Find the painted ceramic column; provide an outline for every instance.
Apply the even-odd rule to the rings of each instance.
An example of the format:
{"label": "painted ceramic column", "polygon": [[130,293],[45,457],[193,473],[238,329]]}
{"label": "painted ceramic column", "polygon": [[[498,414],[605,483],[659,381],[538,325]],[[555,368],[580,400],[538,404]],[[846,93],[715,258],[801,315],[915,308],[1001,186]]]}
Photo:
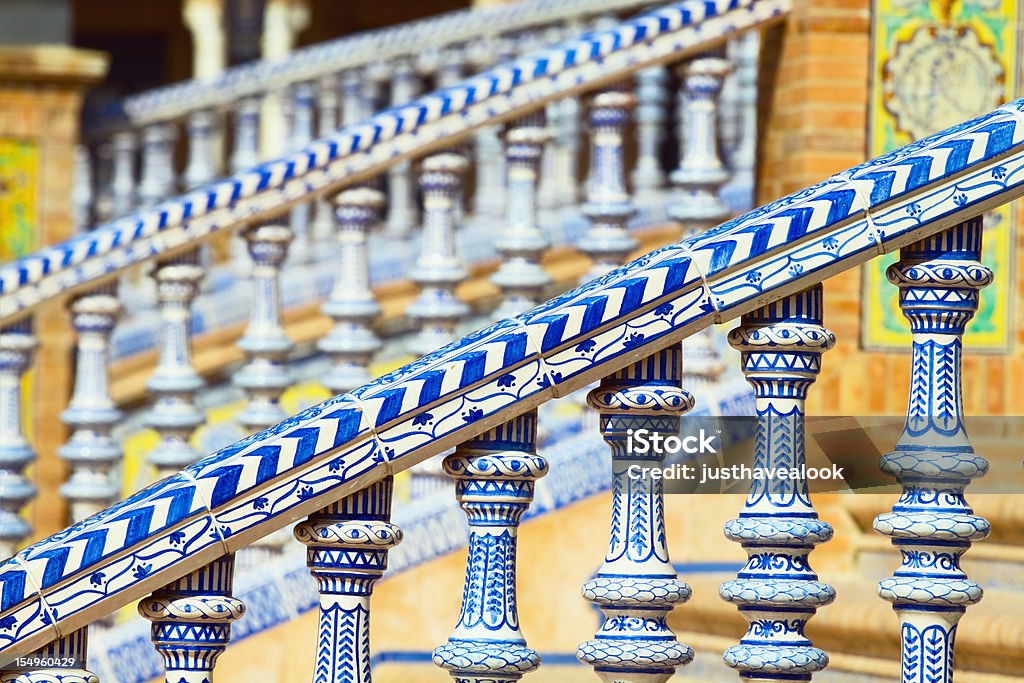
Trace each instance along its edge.
{"label": "painted ceramic column", "polygon": [[[388,233],[395,237],[406,237],[411,233],[417,222],[417,212],[413,191],[412,168],[410,161],[402,161],[388,169],[388,213],[386,223]],[[415,71],[407,60],[401,60],[394,66],[391,88],[391,105],[395,106],[405,104],[415,98],[419,91],[419,80]]]}
{"label": "painted ceramic column", "polygon": [[196,428],[204,424],[204,413],[195,405],[195,395],[205,384],[192,365],[190,328],[192,303],[198,293],[204,271],[198,261],[198,250],[158,263],[152,274],[157,284],[157,301],[161,317],[158,364],[153,375],[147,383],[147,390],[155,395],[155,402],[145,422],[159,433],[160,441],[148,456],[148,460],[156,469],[158,479],[171,475],[196,461],[202,455],[189,444],[189,439]]}
{"label": "painted ceramic column", "polygon": [[116,133],[112,141],[112,171],[110,187],[111,199],[111,218],[118,218],[128,215],[135,209],[136,203],[135,158],[136,144],[134,134],[130,132]]}
{"label": "painted ceramic column", "polygon": [[[836,595],[832,587],[818,580],[807,559],[813,547],[832,538],[832,526],[819,520],[811,502],[805,478],[772,480],[754,480],[740,516],[725,525],[725,536],[742,545],[749,558],[736,579],[724,583],[719,591],[723,599],[737,606],[750,625],[740,644],[730,647],[724,654],[725,663],[738,671],[742,681],[808,681],[829,662],[826,653],[814,647],[804,633],[805,624],[821,606],[831,603]],[[800,468],[806,464],[804,436],[804,405],[807,393],[820,370],[821,354],[834,346],[836,337],[822,325],[822,289],[821,284],[743,315],[741,325],[730,333],[728,342],[742,354],[742,369],[755,393],[757,421],[753,467],[769,469]]]}
{"label": "painted ceramic column", "polygon": [[[317,86],[316,100],[317,110],[317,138],[325,138],[336,132],[339,126],[339,79],[334,76],[326,76],[320,80]],[[334,219],[331,203],[324,195],[317,198],[314,204],[314,210],[315,216],[312,229],[313,240],[319,245],[328,244],[334,232]]]}
{"label": "painted ceramic column", "polygon": [[544,147],[549,138],[548,131],[544,127],[542,114],[538,114],[510,125],[505,137],[508,174],[508,199],[505,229],[496,242],[496,247],[503,257],[501,265],[491,278],[503,291],[503,301],[494,314],[497,319],[513,317],[537,304],[543,289],[553,281],[540,264],[540,258],[550,244],[538,222],[536,203],[537,178]]}
{"label": "painted ceramic column", "polygon": [[11,557],[19,545],[31,534],[31,527],[19,514],[21,510],[36,494],[36,489],[25,475],[25,469],[36,460],[36,456],[22,429],[22,378],[31,365],[33,355],[38,343],[31,330],[31,319],[27,319],[0,330],[0,490],[4,491],[0,499],[0,559]]}
{"label": "painted ceramic column", "polygon": [[410,278],[420,286],[420,296],[407,308],[407,314],[420,322],[420,333],[410,346],[410,350],[417,355],[425,355],[453,341],[458,320],[469,312],[469,307],[456,296],[455,287],[466,278],[467,272],[457,253],[455,239],[454,204],[467,164],[464,157],[450,152],[427,157],[421,164],[420,184],[424,200],[424,221],[419,256],[410,272]]}
{"label": "painted ceramic column", "polygon": [[720,157],[718,147],[718,99],[725,75],[732,69],[723,48],[706,52],[687,63],[684,67],[682,93],[684,105],[683,150],[680,167],[671,173],[671,180],[682,192],[680,200],[669,207],[669,216],[683,224],[685,234],[703,231],[718,224],[728,218],[729,210],[719,196],[719,189],[730,177]]}
{"label": "painted ceramic column", "polygon": [[230,164],[233,173],[238,173],[253,167],[259,163],[260,100],[256,97],[245,97],[237,101],[234,110],[234,141]]}
{"label": "painted ceramic column", "polygon": [[535,481],[548,473],[547,461],[536,454],[537,410],[532,410],[459,445],[444,461],[444,470],[456,480],[456,497],[469,520],[470,534],[465,585],[459,622],[447,643],[435,649],[433,655],[434,663],[447,670],[457,683],[484,683],[519,680],[523,674],[536,669],[541,661],[539,655],[528,647],[520,629],[516,597],[517,534],[520,521],[533,499]]}
{"label": "painted ceramic column", "polygon": [[166,586],[138,603],[138,613],[151,622],[151,640],[164,661],[166,683],[211,683],[216,661],[229,642],[231,623],[245,614],[245,605],[232,595],[234,555],[226,555]]}
{"label": "painted ceramic column", "polygon": [[737,145],[731,152],[729,159],[732,175],[727,187],[723,188],[722,195],[728,192],[733,196],[737,206],[745,208],[754,206],[755,174],[758,119],[758,79],[760,48],[760,34],[752,30],[740,37],[736,43],[736,104],[738,108],[737,117]]}
{"label": "painted ceramic column", "polygon": [[[290,145],[293,151],[308,145],[313,140],[314,98],[314,85],[310,82],[300,82],[295,85],[292,93]],[[307,263],[313,259],[311,236],[311,202],[305,201],[298,204],[291,210],[289,221],[293,236],[292,244],[289,250],[289,261],[296,263]]]}
{"label": "painted ceramic column", "polygon": [[552,102],[545,105],[545,119],[549,129],[552,133],[552,140],[544,146],[537,195],[538,208],[545,211],[553,210],[559,207],[561,198],[556,157],[560,144],[558,137],[562,127],[561,107],[559,102]]}
{"label": "painted ceramic column", "polygon": [[574,207],[578,204],[580,183],[578,169],[580,151],[581,119],[582,106],[579,99],[570,96],[556,103],[559,110],[558,118],[560,124],[555,134],[556,145],[555,152],[555,176],[559,181],[557,185],[558,193],[557,205]]}
{"label": "painted ceramic column", "polygon": [[639,71],[636,76],[638,104],[636,114],[637,152],[637,163],[632,175],[634,193],[638,203],[652,202],[665,184],[665,175],[661,167],[660,149],[666,117],[665,105],[668,99],[666,84],[668,77],[664,67],[656,66]]}
{"label": "painted ceramic column", "polygon": [[689,600],[691,588],[677,577],[666,546],[662,479],[628,477],[629,466],[658,467],[666,455],[653,448],[641,455],[627,447],[633,430],[645,429],[663,436],[678,435],[680,426],[679,416],[694,407],[693,397],[681,387],[681,350],[678,344],[653,354],[602,380],[599,387],[588,393],[588,404],[600,414],[600,429],[612,452],[612,513],[608,552],[596,577],[583,585],[583,596],[601,609],[605,619],[595,638],[580,645],[576,657],[592,666],[605,683],[665,683],[678,668],[693,659],[693,649],[678,642],[667,624],[668,615],[676,604]]}
{"label": "painted ceramic column", "polygon": [[122,308],[116,294],[116,285],[110,284],[96,289],[75,299],[71,305],[72,325],[77,334],[77,354],[73,394],[68,407],[62,412],[61,421],[72,429],[70,440],[59,449],[58,455],[69,462],[70,476],[59,490],[69,501],[72,523],[76,523],[104,509],[118,498],[119,489],[112,475],[112,470],[120,461],[123,455],[120,444],[110,436],[112,428],[123,416],[115,406],[109,392],[109,347],[110,337]]}
{"label": "painted ceramic column", "polygon": [[307,546],[307,564],[320,592],[319,623],[313,683],[370,683],[370,602],[373,586],[386,571],[388,551],[402,541],[402,531],[390,522],[393,479],[389,477],[328,506],[294,528],[294,537]]}
{"label": "painted ceramic column", "polygon": [[[719,195],[720,188],[730,177],[720,157],[718,145],[718,100],[725,77],[731,69],[723,48],[704,53],[687,63],[682,69],[681,108],[683,123],[681,132],[683,141],[679,168],[672,172],[671,181],[681,190],[681,197],[667,207],[669,216],[683,225],[683,235],[688,236],[707,230],[729,218],[730,211]],[[692,372],[707,386],[713,385],[725,368],[718,345],[714,342],[712,329],[699,332],[684,341],[688,372]]]}
{"label": "painted ceramic column", "polygon": [[285,359],[294,346],[282,327],[279,281],[280,268],[286,257],[292,237],[291,229],[282,225],[262,225],[247,228],[244,232],[252,262],[252,292],[249,324],[238,345],[246,354],[248,363],[233,378],[234,383],[246,392],[248,404],[236,417],[237,422],[249,434],[273,426],[288,417],[279,404],[280,396],[292,383]]}
{"label": "painted ceramic column", "polygon": [[0,683],[100,683],[99,678],[87,669],[87,651],[88,627],[83,627],[46,645],[32,653],[31,657],[45,660],[61,662],[67,666],[35,669],[28,671],[10,671],[0,674]]}
{"label": "painted ceramic column", "polygon": [[876,517],[874,530],[891,538],[903,557],[899,569],[879,583],[879,596],[892,603],[901,623],[902,680],[911,683],[951,683],[953,679],[953,651],[957,624],[967,607],[982,599],[982,586],[968,578],[960,565],[961,556],[976,542],[989,536],[989,522],[973,513],[963,494],[968,483],[986,474],[989,462],[975,453],[965,430],[961,386],[962,335],[978,307],[980,289],[992,283],[992,272],[980,262],[983,222],[979,216],[902,249],[899,261],[887,269],[888,280],[899,287],[899,304],[912,330],[911,382],[906,426],[893,452],[881,458],[881,469],[897,479],[904,491],[891,512]]}
{"label": "painted ceramic column", "polygon": [[94,180],[91,160],[88,148],[83,145],[74,145],[74,168],[71,198],[74,229],[76,234],[86,231],[90,228],[94,215]]}
{"label": "painted ceramic column", "polygon": [[187,123],[188,147],[188,162],[183,178],[187,188],[194,188],[205,184],[215,179],[217,175],[217,165],[214,146],[217,138],[215,127],[216,118],[212,111],[201,110],[190,114]]}
{"label": "painted ceramic column", "polygon": [[372,292],[369,283],[367,239],[368,233],[379,221],[379,212],[384,203],[384,195],[379,191],[366,186],[340,192],[334,199],[340,255],[335,283],[328,301],[322,307],[323,312],[331,317],[335,323],[331,331],[318,342],[318,349],[332,358],[332,367],[321,381],[324,387],[335,394],[342,394],[371,381],[368,366],[373,354],[381,348],[381,343],[371,327],[372,321],[381,314],[381,309]]}
{"label": "painted ceramic column", "polygon": [[[234,107],[234,134],[233,149],[230,159],[231,173],[238,173],[254,167],[260,163],[260,132],[261,100],[257,97],[246,97],[237,101]],[[250,261],[245,240],[240,231],[232,235],[230,245],[232,269],[239,275],[248,273]]]}
{"label": "painted ceramic column", "polygon": [[[466,49],[461,46],[452,46],[443,50],[437,69],[437,74],[435,82],[437,88],[448,88],[457,84],[462,80],[464,68],[466,63]],[[477,155],[474,162],[479,172],[480,167],[484,165],[494,166],[494,159],[485,157],[489,154],[496,158],[498,166],[502,163],[501,144],[499,139],[496,150],[492,145],[489,149],[477,147]],[[460,182],[453,204],[455,225],[459,228],[464,225],[465,209],[464,188]],[[460,143],[448,148],[448,151],[465,156],[469,162],[470,157],[470,144]],[[479,196],[484,187],[478,184],[475,201]],[[497,133],[492,131],[492,136]],[[489,187],[486,191],[492,191]]]}
{"label": "painted ceramic column", "polygon": [[343,73],[341,77],[341,125],[352,125],[363,119],[366,115],[365,111],[363,74],[358,69],[352,69]]}
{"label": "painted ceramic column", "polygon": [[140,182],[138,187],[140,204],[145,207],[154,205],[171,196],[174,192],[175,180],[173,165],[174,128],[169,124],[153,124],[143,129],[142,161]]}
{"label": "painted ceramic column", "polygon": [[589,121],[591,129],[591,181],[587,190],[587,201],[581,208],[591,225],[577,246],[594,261],[590,270],[581,280],[585,282],[605,274],[622,264],[638,243],[626,230],[627,221],[635,213],[625,183],[623,149],[623,133],[629,122],[630,112],[635,105],[635,98],[631,93],[620,90],[608,90],[595,96],[592,102]]}

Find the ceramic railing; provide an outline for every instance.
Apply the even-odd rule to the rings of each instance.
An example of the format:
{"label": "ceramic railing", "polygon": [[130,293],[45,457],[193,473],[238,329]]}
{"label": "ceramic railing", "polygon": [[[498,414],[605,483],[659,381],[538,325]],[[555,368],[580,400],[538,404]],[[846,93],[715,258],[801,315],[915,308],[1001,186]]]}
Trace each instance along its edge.
{"label": "ceramic railing", "polygon": [[[150,90],[110,104],[86,118],[87,143],[76,151],[75,214],[79,229],[85,230],[96,220],[114,219],[173,196],[177,190],[201,186],[229,170],[239,172],[267,157],[302,147],[315,137],[329,135],[341,125],[355,123],[387,105],[406,105],[428,82],[443,88],[462,76],[581,32],[588,27],[615,25],[617,13],[635,11],[651,0],[531,0],[501,6],[463,10],[354,35],[300,49],[284,59],[239,65],[210,80],[194,80]],[[490,130],[480,143],[491,148],[485,158],[495,155],[495,132]],[[175,142],[185,136],[183,163],[175,165]],[[409,209],[395,205],[392,221],[397,225]],[[409,169],[401,166],[399,182],[410,186]],[[487,169],[479,169],[482,180],[488,180]],[[415,220],[406,220],[404,229],[410,229]],[[261,126],[274,135],[261,135]]]}
{"label": "ceramic railing", "polygon": [[[459,680],[514,680],[539,664],[519,631],[514,592],[516,526],[548,464],[535,453],[537,406],[599,380],[589,397],[613,454],[613,517],[634,531],[626,537],[612,529],[605,565],[583,592],[607,617],[596,638],[581,645],[578,655],[609,681],[664,681],[693,655],[667,628],[664,617],[691,592],[676,576],[664,546],[660,481],[629,479],[627,465],[659,463],[664,453],[637,455],[624,448],[627,427],[674,434],[694,398],[681,387],[679,342],[713,323],[742,318],[731,338],[756,395],[759,427],[776,426],[757,440],[755,463],[801,464],[803,401],[834,338],[822,325],[822,285],[830,276],[901,248],[901,259],[889,272],[914,335],[907,430],[882,465],[905,489],[894,509],[875,523],[902,550],[903,564],[879,589],[901,617],[904,682],[952,681],[954,634],[960,616],[982,593],[960,568],[960,555],[988,534],[988,523],[966,507],[964,487],[987,468],[965,437],[959,383],[961,336],[992,273],[980,263],[982,212],[1024,194],[1024,102],[1019,100],[605,273],[564,295],[469,335],[388,374],[234,444],[81,523],[21,551],[0,568],[0,661],[36,650],[84,666],[85,625],[135,600],[154,625],[154,640],[174,678],[207,678],[243,605],[229,595],[232,555],[300,519],[295,535],[309,547],[308,560],[322,596],[317,681],[367,673],[369,595],[402,531],[389,522],[391,475],[455,446],[445,465],[470,520],[470,554],[462,618],[450,641],[435,651],[435,661]],[[745,678],[804,680],[827,665],[827,656],[805,638],[804,622],[835,595],[806,563],[812,547],[831,538],[831,527],[817,520],[804,481],[792,480],[777,491],[754,490],[727,534],[748,550],[749,563],[721,592],[751,620],[750,631],[724,657]],[[199,221],[220,196],[223,214],[250,215],[260,254],[279,254],[279,227],[260,224],[277,189],[309,163],[360,146],[355,132],[345,131],[308,153],[216,186],[209,194],[155,211],[160,221],[108,228],[103,248],[119,266],[143,256],[130,247],[118,253],[114,234],[154,251],[166,249],[183,212]],[[576,44],[576,55],[608,45],[597,83],[617,82],[630,70],[686,52],[697,13],[720,9],[700,26],[740,28],[786,10],[782,4],[680,3]],[[54,249],[4,272],[8,321],[55,283],[81,288],[90,250]],[[621,156],[597,148],[590,213],[612,253],[621,253]],[[512,95],[492,115],[520,116],[546,102],[537,69],[551,67],[550,57],[504,70]],[[447,151],[427,167],[438,233],[449,224],[458,157]],[[414,104],[418,118],[439,122],[432,145],[450,147],[442,114],[454,102],[473,114],[472,94],[459,86]],[[614,147],[626,97],[614,87],[596,97],[592,121],[601,143]],[[365,126],[376,144],[366,159],[355,154],[336,172],[363,179],[391,131]],[[104,329],[113,297],[102,293],[91,309],[86,333]],[[308,179],[313,188],[342,185],[336,177]],[[8,347],[29,347],[28,336],[8,333]],[[689,187],[699,208],[710,188]],[[374,120],[400,125],[395,112]],[[446,279],[429,282],[445,294]],[[210,218],[196,232],[215,230]]]}

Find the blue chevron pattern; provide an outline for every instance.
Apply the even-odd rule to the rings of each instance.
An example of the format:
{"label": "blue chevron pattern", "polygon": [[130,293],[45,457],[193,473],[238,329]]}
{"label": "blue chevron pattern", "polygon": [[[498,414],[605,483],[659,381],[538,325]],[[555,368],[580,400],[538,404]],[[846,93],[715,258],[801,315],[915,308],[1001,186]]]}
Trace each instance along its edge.
{"label": "blue chevron pattern", "polygon": [[[195,240],[208,234],[236,227],[242,218],[249,219],[330,185],[338,185],[354,174],[393,163],[394,156],[444,137],[465,135],[467,124],[477,124],[530,103],[534,106],[613,72],[627,77],[644,61],[666,60],[686,47],[741,31],[787,11],[790,0],[687,0],[646,13],[609,30],[599,31],[477,74],[455,85],[385,111],[286,156],[164,202],[132,216],[98,227],[77,237],[0,267],[0,320],[35,305],[49,296],[97,280],[122,268],[154,258],[170,245]],[[419,143],[408,140],[414,134]]]}

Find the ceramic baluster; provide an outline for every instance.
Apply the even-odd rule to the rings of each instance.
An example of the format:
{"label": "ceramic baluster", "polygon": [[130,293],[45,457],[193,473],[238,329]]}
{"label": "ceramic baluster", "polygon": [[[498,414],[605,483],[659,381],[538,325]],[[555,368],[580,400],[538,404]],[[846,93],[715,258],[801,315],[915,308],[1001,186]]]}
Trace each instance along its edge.
{"label": "ceramic baluster", "polygon": [[902,679],[903,683],[952,683],[954,643],[957,625],[966,608],[982,599],[982,586],[968,578],[961,566],[961,557],[973,543],[987,538],[990,530],[989,522],[973,513],[963,494],[969,482],[986,474],[989,462],[975,453],[965,428],[962,389],[962,339],[966,326],[977,311],[980,289],[992,283],[992,271],[980,262],[984,221],[978,216],[902,249],[899,261],[887,269],[888,280],[899,287],[899,303],[912,331],[911,381],[906,426],[893,452],[881,458],[881,469],[896,478],[903,490],[892,511],[876,517],[874,530],[891,538],[903,558],[894,575],[879,582],[879,596],[892,603],[901,625]]}
{"label": "ceramic baluster", "polygon": [[94,195],[93,190],[94,182],[92,165],[88,148],[83,145],[75,145],[73,149],[73,173],[71,199],[73,227],[76,234],[86,231],[90,228],[94,217]]}
{"label": "ceramic baluster", "polygon": [[392,491],[392,481],[389,477],[326,507],[295,526],[294,537],[307,546],[307,564],[319,590],[319,623],[313,683],[338,683],[343,681],[370,683],[370,602],[373,586],[386,571],[388,551],[402,541],[402,531],[390,522]]}
{"label": "ceramic baluster", "polygon": [[661,166],[660,149],[666,117],[666,105],[668,98],[666,85],[668,77],[664,67],[656,66],[639,71],[636,77],[638,106],[636,112],[637,158],[636,165],[632,173],[633,188],[637,203],[644,204],[653,202],[665,184],[665,175]]}
{"label": "ceramic baluster", "polygon": [[[309,144],[314,138],[314,85],[310,82],[300,82],[295,85],[292,92],[290,143],[292,150],[297,150]],[[294,237],[289,252],[289,261],[296,263],[307,263],[313,259],[313,251],[311,237],[311,202],[305,201],[294,206],[290,213],[289,223]]]}
{"label": "ceramic baluster", "polygon": [[159,345],[159,357],[156,370],[145,386],[155,397],[154,404],[146,419],[146,424],[158,432],[161,440],[148,455],[148,460],[156,469],[158,479],[172,475],[197,460],[202,455],[188,443],[193,431],[204,423],[204,414],[196,405],[196,393],[206,384],[193,367],[191,355],[191,305],[197,294],[204,270],[200,264],[198,250],[159,262],[152,273],[157,286],[157,300],[161,318]]}
{"label": "ceramic baluster", "polygon": [[682,91],[685,107],[682,156],[679,168],[672,172],[671,180],[681,191],[681,198],[669,207],[669,216],[683,224],[685,233],[701,232],[722,222],[729,216],[729,210],[719,196],[719,189],[729,178],[729,174],[719,155],[718,142],[718,99],[725,75],[732,69],[730,63],[725,57],[724,48],[703,53],[687,63],[683,69],[683,82]]}
{"label": "ceramic baluster", "polygon": [[136,141],[135,136],[131,131],[114,134],[112,141],[112,172],[110,185],[111,201],[111,218],[118,218],[128,215],[135,209],[137,200],[135,173],[135,163]]}
{"label": "ceramic baluster", "polygon": [[[339,78],[332,76],[328,76],[321,79],[318,83],[316,97],[317,119],[317,138],[325,138],[336,132],[339,127]],[[334,232],[334,218],[331,204],[327,197],[322,196],[317,198],[314,204],[314,212],[315,216],[312,228],[312,234],[315,241],[318,245],[328,244]]]}
{"label": "ceramic baluster", "polygon": [[494,244],[502,256],[502,264],[492,277],[492,281],[502,289],[503,301],[494,314],[497,319],[511,318],[536,305],[545,287],[553,281],[540,264],[540,258],[550,244],[538,222],[536,206],[537,177],[545,144],[550,136],[545,128],[542,114],[537,114],[510,125],[505,137],[508,174],[508,199],[505,228]]}
{"label": "ceramic baluster", "polygon": [[424,222],[419,255],[409,275],[420,287],[420,296],[407,308],[407,314],[419,321],[421,330],[409,347],[418,356],[430,353],[455,339],[455,327],[460,318],[468,314],[470,308],[456,296],[455,287],[467,277],[466,268],[458,255],[455,241],[454,204],[468,163],[463,156],[451,153],[441,153],[426,158],[421,164],[420,183],[424,199]]}
{"label": "ceramic baluster", "polygon": [[334,394],[345,393],[371,381],[368,366],[373,354],[381,348],[381,343],[371,327],[372,321],[380,315],[381,309],[370,288],[368,265],[368,234],[379,221],[379,212],[384,203],[384,195],[378,190],[367,187],[360,187],[343,191],[334,197],[340,255],[334,287],[322,310],[334,320],[334,328],[318,342],[318,349],[333,359],[331,368],[321,381],[324,387]]}
{"label": "ceramic baluster", "polygon": [[12,556],[20,544],[31,534],[31,527],[19,514],[22,508],[35,497],[37,491],[25,474],[25,469],[35,461],[36,455],[22,428],[22,412],[23,376],[30,367],[38,342],[32,334],[30,319],[25,319],[0,330],[0,490],[4,491],[0,499],[0,560]]}
{"label": "ceramic baluster", "polygon": [[[749,558],[736,579],[724,583],[719,591],[723,599],[737,606],[750,627],[739,643],[725,651],[724,660],[744,681],[808,681],[829,662],[826,653],[812,645],[803,629],[818,608],[832,602],[836,594],[832,587],[818,580],[807,559],[813,547],[832,538],[832,526],[818,519],[809,495],[807,481],[801,477],[773,480],[754,480],[739,518],[726,523],[725,536],[742,545]],[[760,308],[742,317],[741,325],[729,334],[729,343],[741,353],[743,371],[754,390],[757,418],[753,467],[776,471],[805,466],[804,405],[808,391],[820,370],[821,355],[835,344],[835,336],[822,325],[822,286],[818,285]]]}
{"label": "ceramic baluster", "polygon": [[516,597],[517,535],[520,521],[533,499],[535,482],[548,472],[547,461],[536,454],[537,410],[531,410],[460,445],[444,461],[444,470],[456,480],[456,498],[469,519],[470,534],[465,585],[459,621],[447,643],[435,649],[433,655],[434,663],[447,670],[457,683],[484,683],[519,680],[523,674],[536,669],[540,662],[538,654],[528,647],[520,629]]}
{"label": "ceramic baluster", "polygon": [[583,585],[583,596],[599,608],[605,618],[595,638],[580,645],[576,657],[593,668],[605,683],[665,683],[678,668],[693,659],[693,649],[678,642],[666,622],[675,605],[689,600],[691,588],[677,578],[665,541],[665,522],[662,479],[629,477],[629,466],[658,467],[666,454],[652,447],[644,454],[628,447],[633,430],[645,429],[663,436],[679,435],[681,414],[693,408],[693,397],[681,387],[681,348],[676,345],[653,354],[603,379],[598,387],[588,394],[588,404],[600,414],[600,429],[612,452],[612,511],[608,550],[597,576]]}
{"label": "ceramic baluster", "polygon": [[187,123],[188,147],[188,162],[183,177],[186,188],[194,188],[213,181],[217,175],[217,162],[215,154],[215,145],[218,139],[217,132],[215,128],[216,116],[212,111],[200,110],[189,115]]}
{"label": "ceramic baluster", "polygon": [[244,97],[237,101],[234,111],[234,139],[233,150],[230,161],[231,173],[238,173],[257,165],[260,161],[259,148],[260,108],[260,100],[256,97]]}
{"label": "ceramic baluster", "polygon": [[122,308],[116,294],[116,285],[105,285],[75,299],[71,305],[72,325],[77,335],[77,354],[73,392],[68,408],[61,413],[61,421],[73,430],[69,440],[57,453],[68,462],[71,474],[60,490],[70,504],[72,524],[80,521],[105,508],[118,498],[119,488],[111,472],[120,463],[123,454],[120,445],[111,435],[111,431],[123,416],[113,403],[109,387],[109,351],[110,337]]}
{"label": "ceramic baluster", "polygon": [[591,131],[591,181],[588,185],[587,201],[581,209],[590,222],[590,227],[578,244],[578,248],[592,258],[593,263],[588,273],[581,280],[585,282],[605,274],[622,264],[638,243],[627,231],[626,224],[635,211],[625,184],[623,142],[623,135],[635,103],[635,96],[623,90],[607,90],[593,97],[589,119]]}
{"label": "ceramic baluster", "polygon": [[214,679],[214,668],[217,660],[224,651],[230,639],[231,623],[244,615],[246,605],[232,595],[234,556],[230,554],[221,557],[162,588],[138,603],[138,614],[151,622],[151,640],[163,660],[166,683],[211,683]]}
{"label": "ceramic baluster", "polygon": [[252,290],[249,324],[238,345],[246,353],[247,363],[233,378],[234,383],[247,393],[247,405],[236,417],[236,421],[248,434],[273,426],[288,417],[279,404],[280,396],[292,383],[285,359],[294,346],[282,327],[279,277],[281,268],[292,240],[292,232],[287,226],[270,224],[250,227],[243,232],[252,262]]}
{"label": "ceramic baluster", "polygon": [[138,187],[140,204],[144,207],[152,206],[170,197],[175,191],[175,179],[173,165],[174,128],[169,124],[153,124],[143,129],[143,134],[141,176]]}
{"label": "ceramic baluster", "polygon": [[[416,225],[418,214],[415,203],[411,162],[402,161],[390,167],[388,174],[388,212],[386,222],[386,227],[389,234],[395,237],[407,237]],[[405,104],[414,98],[419,93],[419,79],[411,64],[401,59],[394,67],[391,90],[391,106]]]}

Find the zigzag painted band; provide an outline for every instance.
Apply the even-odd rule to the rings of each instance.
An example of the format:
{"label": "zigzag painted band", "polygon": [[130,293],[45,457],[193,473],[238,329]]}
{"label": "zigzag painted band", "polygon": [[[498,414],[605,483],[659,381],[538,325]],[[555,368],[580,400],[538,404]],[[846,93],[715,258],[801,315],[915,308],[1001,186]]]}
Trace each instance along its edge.
{"label": "zigzag painted band", "polygon": [[138,127],[179,118],[203,109],[226,108],[243,97],[263,94],[302,81],[311,81],[373,63],[381,63],[487,37],[608,13],[632,10],[650,4],[650,0],[528,0],[510,4],[455,11],[395,26],[364,32],[296,50],[282,60],[257,62],[235,66],[210,81],[192,80],[150,90],[112,103],[92,125],[105,131],[127,125]]}
{"label": "zigzag painted band", "polygon": [[0,325],[48,298],[99,283],[127,267],[194,246],[210,234],[261,221],[297,203],[312,199],[314,193],[335,189],[380,172],[403,159],[466,137],[477,127],[542,107],[547,101],[624,78],[650,64],[676,60],[753,27],[781,18],[788,10],[791,0],[688,0],[639,16],[612,29],[594,32],[470,77],[455,85],[385,111],[286,156],[197,189],[0,267]]}

